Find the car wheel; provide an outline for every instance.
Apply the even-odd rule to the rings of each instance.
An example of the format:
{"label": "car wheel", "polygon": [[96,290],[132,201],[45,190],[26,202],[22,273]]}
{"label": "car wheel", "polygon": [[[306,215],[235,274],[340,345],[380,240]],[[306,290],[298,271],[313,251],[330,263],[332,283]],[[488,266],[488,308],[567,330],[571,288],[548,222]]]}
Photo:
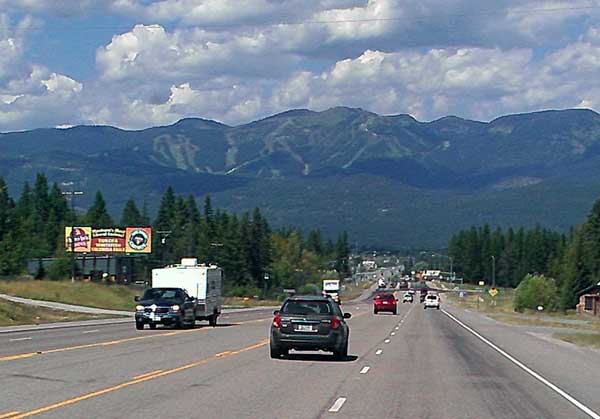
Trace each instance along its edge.
{"label": "car wheel", "polygon": [[373,312],[374,314],[378,314],[378,310],[374,309]]}
{"label": "car wheel", "polygon": [[185,323],[180,316],[176,321],[174,325],[175,328],[178,329],[183,329],[185,325]]}
{"label": "car wheel", "polygon": [[338,349],[340,350],[334,350],[333,352],[335,359],[340,360],[344,360],[347,358],[348,352],[348,340],[346,340],[343,345]]}
{"label": "car wheel", "polygon": [[156,329],[156,323],[151,322],[150,324],[149,322],[149,328],[153,330]]}
{"label": "car wheel", "polygon": [[441,309],[439,308],[441,307],[437,306],[437,310]]}
{"label": "car wheel", "polygon": [[425,306],[422,308],[426,309],[428,307]]}
{"label": "car wheel", "polygon": [[281,354],[281,352],[279,348],[271,343],[270,346],[270,357],[276,359],[276,358],[280,358]]}
{"label": "car wheel", "polygon": [[136,322],[136,329],[139,330],[143,330],[144,328],[144,323],[142,322]]}
{"label": "car wheel", "polygon": [[393,310],[393,315],[397,315],[397,310]]}

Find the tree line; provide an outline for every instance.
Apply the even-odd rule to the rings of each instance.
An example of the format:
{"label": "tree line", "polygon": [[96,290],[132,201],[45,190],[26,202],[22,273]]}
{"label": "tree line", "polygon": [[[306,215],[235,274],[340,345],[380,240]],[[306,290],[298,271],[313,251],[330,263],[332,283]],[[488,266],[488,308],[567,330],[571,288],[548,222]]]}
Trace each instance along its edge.
{"label": "tree line", "polygon": [[56,183],[50,185],[44,174],[38,174],[33,186],[25,182],[18,200],[10,197],[5,180],[0,177],[0,276],[24,274],[27,259],[49,257],[63,260],[67,257],[64,246],[64,226],[82,225],[100,228],[135,226],[153,226],[153,252],[145,262],[147,268],[175,263],[183,257],[196,257],[202,262],[219,264],[226,273],[226,288],[231,294],[266,293],[280,292],[282,288],[299,288],[311,283],[317,283],[325,273],[342,277],[349,276],[349,249],[347,233],[342,233],[336,242],[323,238],[320,229],[309,231],[306,238],[298,227],[273,230],[259,208],[239,215],[213,208],[210,196],[206,196],[201,210],[192,195],[185,197],[176,194],[172,187],[168,187],[160,201],[156,216],[152,221],[145,202],[140,210],[134,199],[129,199],[123,207],[118,222],[111,217],[102,193],[98,191],[91,206],[83,213],[77,213],[69,203],[68,198]]}
{"label": "tree line", "polygon": [[568,234],[563,234],[537,226],[531,229],[503,230],[497,227],[493,232],[488,225],[462,230],[451,237],[448,247],[449,255],[453,258],[455,271],[464,277],[466,281],[475,283],[480,280],[485,280],[489,285],[495,267],[496,285],[502,286],[518,287],[527,277],[528,283],[521,288],[530,286],[529,282],[546,283],[545,289],[552,291],[552,306],[565,310],[575,307],[583,290],[600,282],[600,200],[596,200],[584,224],[573,227]]}

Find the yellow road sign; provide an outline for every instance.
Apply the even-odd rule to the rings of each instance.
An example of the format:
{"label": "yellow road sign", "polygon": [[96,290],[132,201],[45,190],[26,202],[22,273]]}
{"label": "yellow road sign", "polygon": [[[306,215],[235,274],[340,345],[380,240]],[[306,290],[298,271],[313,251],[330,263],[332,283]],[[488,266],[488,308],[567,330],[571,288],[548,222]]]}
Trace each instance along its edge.
{"label": "yellow road sign", "polygon": [[495,288],[490,288],[488,291],[489,295],[493,297],[494,297],[498,294],[498,290]]}

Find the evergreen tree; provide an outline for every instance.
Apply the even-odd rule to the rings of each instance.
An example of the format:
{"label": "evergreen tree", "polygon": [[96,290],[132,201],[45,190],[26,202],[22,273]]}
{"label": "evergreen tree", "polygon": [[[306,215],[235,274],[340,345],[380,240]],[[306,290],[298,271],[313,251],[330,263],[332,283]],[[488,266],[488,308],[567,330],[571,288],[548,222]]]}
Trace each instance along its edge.
{"label": "evergreen tree", "polygon": [[129,198],[126,202],[124,206],[122,211],[120,224],[122,227],[133,226],[140,226],[144,225],[142,221],[142,215],[138,209],[133,198]]}
{"label": "evergreen tree", "polygon": [[113,222],[107,210],[106,203],[101,192],[97,190],[94,201],[92,205],[89,209],[86,215],[86,222],[90,225],[95,228],[110,228],[114,227]]}
{"label": "evergreen tree", "polygon": [[319,229],[315,229],[310,231],[308,235],[307,240],[306,248],[311,251],[318,255],[323,255],[324,248],[323,243],[321,231]]}

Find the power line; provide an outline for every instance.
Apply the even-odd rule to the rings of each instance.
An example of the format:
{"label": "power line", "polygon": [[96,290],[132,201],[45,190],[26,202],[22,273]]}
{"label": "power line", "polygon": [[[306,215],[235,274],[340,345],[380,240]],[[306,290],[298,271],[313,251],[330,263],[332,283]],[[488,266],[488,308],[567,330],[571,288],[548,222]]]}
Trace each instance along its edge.
{"label": "power line", "polygon": [[[264,27],[269,26],[273,27],[283,25],[332,25],[337,24],[360,23],[399,22],[414,22],[431,20],[437,18],[471,18],[487,16],[510,15],[523,15],[543,13],[553,13],[573,11],[600,10],[600,5],[590,5],[586,6],[572,6],[545,8],[504,10],[492,10],[473,13],[453,13],[427,16],[403,17],[395,17],[344,19],[316,20],[304,19],[306,20],[276,22],[263,24],[258,24],[240,22],[234,23],[207,23],[192,25],[183,25],[187,27],[226,28],[237,27],[260,26]],[[52,29],[57,30],[78,31],[99,30],[114,29],[124,27],[130,28],[131,25],[120,24],[118,25],[100,25],[80,27],[63,27],[53,26]],[[7,26],[0,26],[0,30],[31,31],[47,29],[50,25],[39,25],[19,28]],[[169,26],[174,24],[169,24],[163,23],[162,26]]]}

